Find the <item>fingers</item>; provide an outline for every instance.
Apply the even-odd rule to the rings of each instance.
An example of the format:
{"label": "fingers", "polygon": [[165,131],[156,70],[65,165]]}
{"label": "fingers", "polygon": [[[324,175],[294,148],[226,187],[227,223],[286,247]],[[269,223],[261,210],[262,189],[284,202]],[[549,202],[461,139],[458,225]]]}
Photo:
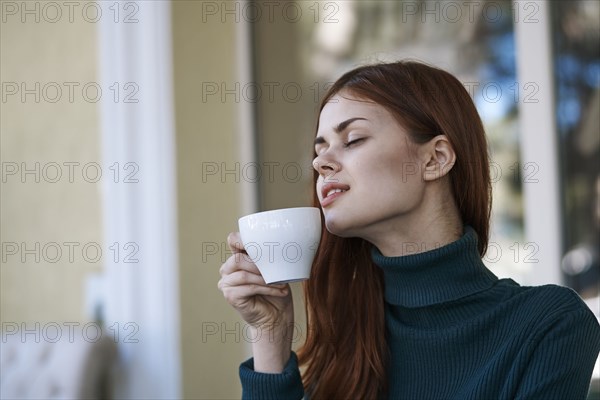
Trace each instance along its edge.
{"label": "fingers", "polygon": [[243,253],[236,253],[229,257],[226,261],[221,267],[219,272],[222,276],[230,274],[238,270],[242,270],[247,271],[254,274],[261,275],[256,265],[251,260],[247,254]]}
{"label": "fingers", "polygon": [[224,275],[219,282],[218,286],[221,291],[225,286],[229,286],[250,285],[250,284],[266,286],[266,284],[262,276],[257,274],[242,270],[238,270],[230,274]]}
{"label": "fingers", "polygon": [[239,232],[231,232],[226,239],[231,250],[234,254],[221,266],[220,273],[223,277],[224,274],[230,274],[235,271],[241,269],[260,275],[260,272],[256,266],[245,251]]}
{"label": "fingers", "polygon": [[228,244],[232,252],[237,253],[245,252],[244,251],[244,247],[242,242],[240,233],[238,232],[232,232],[228,235],[227,240]]}
{"label": "fingers", "polygon": [[219,279],[218,288],[225,293],[226,289],[236,287],[236,293],[239,288],[246,287],[243,292],[249,295],[255,295],[259,294],[270,295],[281,295],[286,293],[280,290],[288,288],[288,284],[283,284],[267,285],[264,280],[257,266],[245,252],[239,232],[233,232],[228,235],[227,241],[234,254],[227,259],[220,269],[221,281]]}
{"label": "fingers", "polygon": [[[283,289],[275,287],[264,286],[256,285],[245,285],[241,286],[235,286],[235,297],[239,299],[245,299],[256,295],[271,296],[283,297],[288,295],[288,289],[284,288]],[[228,296],[228,292],[227,294],[224,290],[224,295],[229,299],[235,300]]]}
{"label": "fingers", "polygon": [[218,287],[224,294],[226,298],[232,302],[247,297],[257,295],[279,296],[283,296],[287,295],[289,289],[287,284],[279,284],[267,286],[262,276],[242,270],[239,270],[228,275],[223,276],[218,283]]}
{"label": "fingers", "polygon": [[226,283],[222,283],[220,282],[219,287],[227,301],[235,307],[240,305],[246,301],[251,297],[259,295],[266,296],[286,297],[289,293],[289,289],[287,287],[267,286],[256,284],[249,284],[230,286]]}

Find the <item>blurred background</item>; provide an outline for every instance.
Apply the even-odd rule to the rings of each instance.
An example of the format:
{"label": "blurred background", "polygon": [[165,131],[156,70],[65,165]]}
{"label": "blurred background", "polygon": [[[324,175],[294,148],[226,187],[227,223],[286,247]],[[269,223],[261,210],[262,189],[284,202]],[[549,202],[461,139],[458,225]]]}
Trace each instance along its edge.
{"label": "blurred background", "polygon": [[[574,288],[596,314],[600,316],[600,1],[542,1],[64,1],[2,1],[0,34],[1,224],[0,314],[1,328],[0,398],[33,398],[228,399],[241,397],[237,365],[248,357],[252,336],[217,288],[219,266],[230,256],[225,239],[242,215],[259,210],[310,205],[312,144],[319,100],[337,76],[360,64],[409,58],[431,63],[455,74],[472,95],[486,127],[490,148],[494,196],[491,244],[484,261],[499,277],[509,277],[524,285],[555,283]],[[300,286],[294,286],[298,325],[293,346],[301,345],[305,331]],[[589,398],[600,398],[598,365]]]}

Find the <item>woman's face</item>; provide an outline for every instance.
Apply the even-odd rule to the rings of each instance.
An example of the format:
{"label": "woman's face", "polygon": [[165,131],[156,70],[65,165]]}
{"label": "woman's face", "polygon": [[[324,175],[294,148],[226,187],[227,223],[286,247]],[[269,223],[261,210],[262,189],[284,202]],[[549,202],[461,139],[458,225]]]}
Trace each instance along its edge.
{"label": "woman's face", "polygon": [[400,227],[407,228],[406,224],[415,223],[414,215],[420,207],[425,188],[418,159],[418,145],[411,144],[405,131],[385,108],[370,101],[361,100],[342,90],[325,105],[320,115],[319,126],[315,141],[316,157],[312,164],[319,173],[316,189],[325,218],[327,229],[333,234],[344,237],[360,237],[369,240],[393,231]]}

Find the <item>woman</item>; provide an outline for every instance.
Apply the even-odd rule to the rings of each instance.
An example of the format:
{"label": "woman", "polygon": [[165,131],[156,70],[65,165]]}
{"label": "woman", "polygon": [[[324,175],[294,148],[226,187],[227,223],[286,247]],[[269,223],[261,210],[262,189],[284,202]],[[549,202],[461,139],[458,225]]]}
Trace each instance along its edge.
{"label": "woman", "polygon": [[[594,316],[575,292],[558,286],[522,287],[510,279],[499,279],[480,261],[488,246],[491,193],[486,141],[483,126],[467,91],[455,77],[444,71],[414,61],[360,67],[343,75],[326,94],[321,104],[315,143],[315,205],[323,210],[324,232],[305,292],[309,328],[305,344],[297,355],[291,351],[290,327],[295,322],[289,285],[266,285],[255,265],[243,253],[239,233],[230,234],[228,241],[235,254],[222,265],[219,286],[226,299],[254,329],[253,358],[239,366],[244,398],[269,399],[378,399],[585,399],[592,370],[600,348],[600,328]],[[298,365],[305,367],[301,378]]]}

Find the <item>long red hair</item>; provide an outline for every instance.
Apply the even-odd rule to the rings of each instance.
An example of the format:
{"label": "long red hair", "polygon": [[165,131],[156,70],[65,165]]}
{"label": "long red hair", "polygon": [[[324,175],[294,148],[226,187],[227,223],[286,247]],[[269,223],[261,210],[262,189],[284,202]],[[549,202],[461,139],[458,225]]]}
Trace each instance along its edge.
{"label": "long red hair", "polygon": [[[304,285],[308,326],[306,342],[298,353],[300,364],[306,366],[303,378],[305,389],[311,399],[342,399],[346,398],[375,399],[386,394],[388,351],[385,337],[384,288],[382,271],[371,260],[371,244],[361,238],[341,238],[328,232],[322,219],[323,234],[309,279]],[[419,62],[402,61],[393,63],[362,66],[344,74],[326,93],[320,104],[320,111],[334,95],[343,89],[360,98],[372,101],[386,108],[407,131],[412,142],[423,143],[440,134],[446,135],[456,154],[456,162],[449,173],[452,195],[460,213],[463,224],[470,225],[478,234],[480,256],[484,255],[487,248],[491,207],[491,190],[487,145],[483,125],[471,98],[461,82],[448,72]],[[314,171],[313,200],[315,207],[320,207],[316,191],[318,171]]]}

